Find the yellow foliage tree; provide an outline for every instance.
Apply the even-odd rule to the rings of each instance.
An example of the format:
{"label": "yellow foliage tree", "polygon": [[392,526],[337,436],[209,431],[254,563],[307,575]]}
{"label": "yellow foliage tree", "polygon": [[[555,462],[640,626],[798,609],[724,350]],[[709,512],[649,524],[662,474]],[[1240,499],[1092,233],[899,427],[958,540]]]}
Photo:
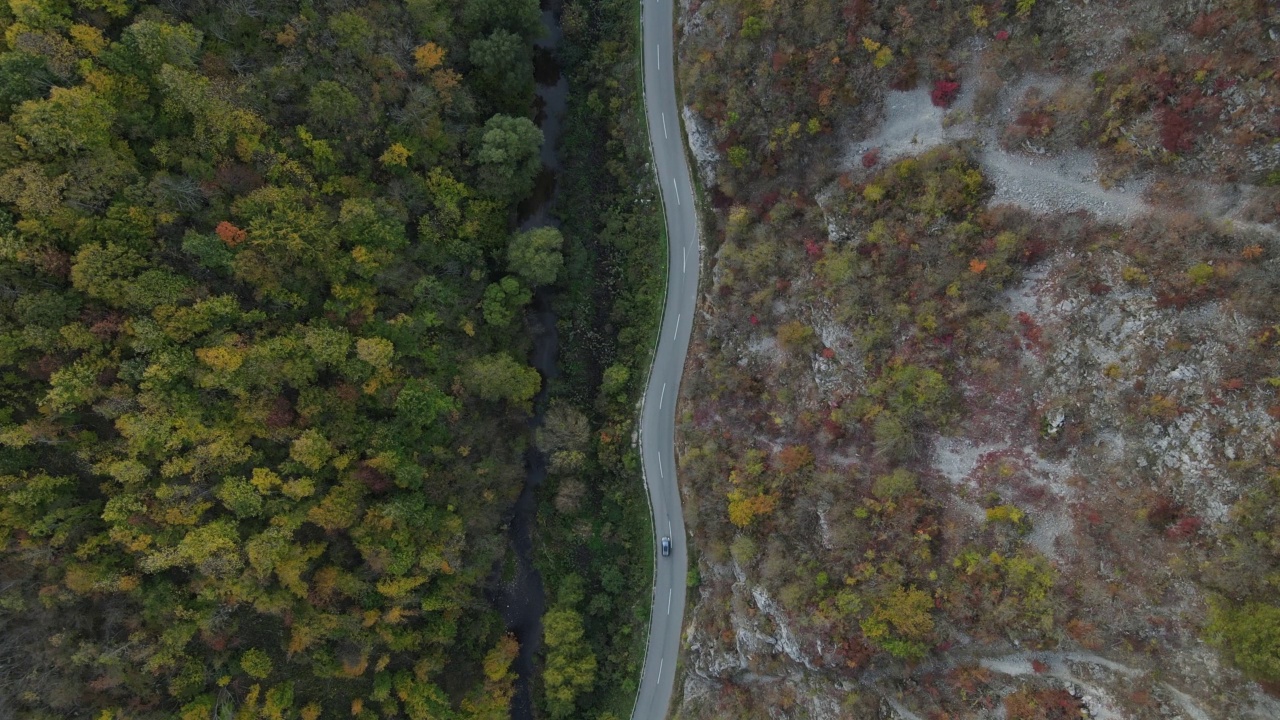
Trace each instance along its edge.
{"label": "yellow foliage tree", "polygon": [[773,512],[778,500],[777,495],[772,493],[759,493],[748,496],[740,490],[735,489],[728,494],[728,510],[730,521],[738,527],[744,528],[751,524],[756,517]]}
{"label": "yellow foliage tree", "polygon": [[219,372],[234,372],[243,364],[245,357],[245,352],[239,348],[224,346],[219,346],[208,348],[198,348],[195,352],[196,356],[202,363]]}
{"label": "yellow foliage tree", "polygon": [[446,53],[445,50],[433,42],[427,42],[414,50],[415,68],[422,74],[426,74],[442,64]]}
{"label": "yellow foliage tree", "polygon": [[511,665],[519,651],[519,643],[513,635],[508,634],[503,636],[496,647],[491,650],[484,658],[484,672],[487,679],[494,684],[507,679]]}
{"label": "yellow foliage tree", "polygon": [[402,144],[397,142],[392,145],[380,156],[379,160],[384,166],[393,167],[406,167],[408,161],[413,152],[407,148]]}

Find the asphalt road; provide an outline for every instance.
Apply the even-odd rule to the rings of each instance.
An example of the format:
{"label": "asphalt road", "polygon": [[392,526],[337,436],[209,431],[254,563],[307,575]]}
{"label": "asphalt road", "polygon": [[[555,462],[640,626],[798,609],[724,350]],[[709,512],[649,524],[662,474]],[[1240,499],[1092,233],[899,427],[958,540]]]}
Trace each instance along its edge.
{"label": "asphalt road", "polygon": [[697,219],[685,152],[673,72],[674,0],[643,0],[644,86],[650,140],[665,209],[669,250],[667,295],[661,331],[649,383],[645,393],[641,419],[641,445],[643,468],[653,513],[656,549],[662,536],[672,538],[672,553],[668,558],[657,554],[650,634],[643,672],[632,720],[663,720],[669,711],[677,666],[685,601],[687,569],[686,539],[673,448],[676,401],[693,322],[700,264]]}

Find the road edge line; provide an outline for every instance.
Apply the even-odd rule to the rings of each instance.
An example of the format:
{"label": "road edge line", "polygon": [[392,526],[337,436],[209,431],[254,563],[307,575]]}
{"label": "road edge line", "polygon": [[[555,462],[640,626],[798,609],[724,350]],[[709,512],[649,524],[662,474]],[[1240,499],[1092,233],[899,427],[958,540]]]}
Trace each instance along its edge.
{"label": "road edge line", "polygon": [[[667,211],[656,160],[656,152],[648,116],[649,104],[645,82],[645,64],[644,59],[645,41],[644,3],[638,3],[641,40],[637,45],[639,57],[637,74],[639,78],[643,109],[646,144],[649,149],[649,160],[658,202],[662,212],[661,235],[664,248],[662,277],[664,283],[663,302],[659,311],[657,327],[652,340],[649,365],[645,379],[644,388],[636,407],[636,445],[640,455],[641,474],[648,508],[652,534],[656,534],[657,528],[648,474],[643,452],[644,442],[643,421],[647,392],[652,380],[662,336],[662,322],[669,302],[670,238],[667,228]],[[657,550],[655,546],[652,566],[650,611],[646,624],[645,651],[642,658],[630,719],[634,720],[645,675],[653,623],[653,607],[656,600],[657,566]]]}

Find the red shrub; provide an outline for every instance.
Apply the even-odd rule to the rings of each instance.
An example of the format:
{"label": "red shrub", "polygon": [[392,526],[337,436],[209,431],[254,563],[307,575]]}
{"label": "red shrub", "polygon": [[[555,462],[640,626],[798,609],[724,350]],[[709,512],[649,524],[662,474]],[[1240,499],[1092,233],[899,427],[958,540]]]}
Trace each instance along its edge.
{"label": "red shrub", "polygon": [[1229,11],[1225,9],[1219,9],[1210,13],[1202,14],[1191,23],[1189,30],[1192,34],[1202,39],[1220,32],[1232,23],[1232,17]]}
{"label": "red shrub", "polygon": [[373,493],[380,494],[390,490],[392,486],[392,482],[384,473],[363,461],[355,470],[353,474],[356,478],[366,485]]}
{"label": "red shrub", "polygon": [[1172,539],[1186,539],[1195,535],[1199,530],[1202,524],[1201,520],[1194,516],[1186,516],[1181,519],[1166,531],[1166,535]]}
{"label": "red shrub", "polygon": [[814,455],[807,445],[793,445],[783,449],[777,454],[778,469],[782,474],[790,475],[812,465],[814,461]]}
{"label": "red shrub", "polygon": [[46,354],[41,357],[27,364],[27,374],[34,379],[42,381],[48,381],[53,373],[63,365],[58,359],[51,355]]}
{"label": "red shrub", "polygon": [[954,101],[958,93],[961,86],[959,82],[945,79],[940,79],[935,81],[930,97],[933,105],[940,107],[949,107]]}
{"label": "red shrub", "polygon": [[1030,343],[1037,346],[1041,343],[1043,330],[1027,312],[1020,312],[1017,317],[1018,322],[1022,326],[1025,339]]}
{"label": "red shrub", "polygon": [[733,202],[733,197],[725,193],[721,187],[717,185],[712,190],[711,202],[714,209],[721,210],[726,210],[732,206]]}
{"label": "red shrub", "polygon": [[215,227],[215,232],[224,243],[229,247],[234,247],[238,245],[246,239],[247,235],[245,231],[226,221],[222,221]]}
{"label": "red shrub", "polygon": [[341,402],[351,404],[357,402],[361,396],[361,392],[360,388],[344,381],[335,388],[335,394]]}
{"label": "red shrub", "polygon": [[227,648],[229,639],[227,635],[223,634],[214,634],[206,631],[201,633],[201,638],[210,649],[221,652]]}
{"label": "red shrub", "polygon": [[1165,529],[1174,524],[1183,515],[1183,507],[1170,497],[1162,495],[1154,500],[1147,510],[1147,521],[1154,529]]}
{"label": "red shrub", "polygon": [[1101,513],[1097,510],[1090,507],[1083,508],[1082,517],[1089,525],[1098,525],[1102,523],[1103,519]]}
{"label": "red shrub", "polygon": [[266,418],[266,425],[272,429],[280,429],[291,426],[295,419],[295,414],[288,398],[281,396],[276,398]]}
{"label": "red shrub", "polygon": [[71,255],[50,247],[38,252],[33,260],[36,266],[48,273],[65,279],[70,276],[71,266]]}
{"label": "red shrub", "polygon": [[123,317],[116,314],[110,314],[95,322],[89,328],[91,333],[100,340],[107,341],[121,330],[123,323]]}
{"label": "red shrub", "polygon": [[1019,114],[1014,124],[1016,131],[1012,134],[1025,138],[1042,138],[1051,134],[1056,124],[1053,116],[1047,112],[1038,110],[1034,111],[1025,111]]}
{"label": "red shrub", "polygon": [[1184,113],[1171,108],[1162,108],[1159,114],[1161,126],[1161,139],[1162,145],[1168,152],[1185,152],[1191,150],[1194,144],[1194,135],[1195,125],[1189,117]]}
{"label": "red shrub", "polygon": [[[871,15],[873,9],[871,0],[849,0],[842,10],[842,16],[850,25],[850,35],[852,36],[855,29],[865,23]],[[857,40],[850,40],[850,44],[854,44]]]}
{"label": "red shrub", "polygon": [[870,168],[875,166],[879,162],[880,156],[880,148],[873,148],[862,155],[861,161],[864,168]]}
{"label": "red shrub", "polygon": [[823,429],[832,439],[839,439],[844,437],[845,433],[843,426],[832,419],[829,416],[821,422]]}

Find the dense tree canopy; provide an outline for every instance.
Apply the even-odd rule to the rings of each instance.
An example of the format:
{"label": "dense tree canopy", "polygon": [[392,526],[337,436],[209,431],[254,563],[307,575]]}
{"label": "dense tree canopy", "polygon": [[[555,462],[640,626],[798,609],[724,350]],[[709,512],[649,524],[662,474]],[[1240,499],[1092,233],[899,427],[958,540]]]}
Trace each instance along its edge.
{"label": "dense tree canopy", "polygon": [[507,713],[516,648],[481,590],[504,550],[501,520],[519,489],[524,414],[542,379],[528,364],[522,314],[533,284],[555,281],[561,243],[539,243],[527,264],[508,273],[512,215],[538,172],[542,133],[527,117],[532,86],[531,41],[539,32],[537,3],[482,0],[459,4],[423,0],[353,5],[335,2],[15,2],[0,15],[0,382],[0,716],[32,718],[315,717],[501,718]]}
{"label": "dense tree canopy", "polygon": [[508,269],[516,273],[532,285],[546,285],[554,282],[563,264],[563,257],[561,253],[563,238],[559,231],[551,227],[542,227],[521,233],[512,238],[508,248]]}
{"label": "dense tree canopy", "polygon": [[495,115],[486,122],[478,149],[475,155],[475,161],[479,169],[481,187],[499,198],[517,199],[526,195],[531,190],[540,165],[539,153],[542,140],[542,132],[527,118]]}

